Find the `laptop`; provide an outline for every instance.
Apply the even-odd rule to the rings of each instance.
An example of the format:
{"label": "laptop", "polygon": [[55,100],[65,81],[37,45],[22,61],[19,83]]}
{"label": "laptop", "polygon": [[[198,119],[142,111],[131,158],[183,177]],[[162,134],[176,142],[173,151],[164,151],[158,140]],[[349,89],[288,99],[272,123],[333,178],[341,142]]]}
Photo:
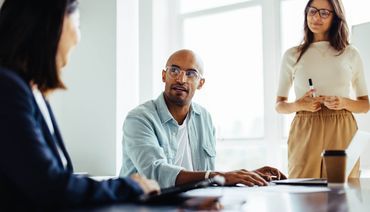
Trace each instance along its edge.
{"label": "laptop", "polygon": [[138,203],[147,204],[157,205],[166,204],[172,204],[176,205],[183,202],[190,198],[185,196],[181,196],[180,194],[187,191],[195,189],[208,187],[213,186],[220,186],[224,185],[225,181],[224,177],[220,176],[215,176],[215,177],[203,180],[182,185],[178,186],[170,187],[161,189],[161,193],[154,193],[144,194],[140,196],[137,200]]}
{"label": "laptop", "polygon": [[[352,170],[360,156],[362,154],[366,147],[370,142],[370,133],[368,132],[360,131],[358,130],[353,137],[349,146],[347,147],[346,152],[347,157],[346,164],[346,178],[347,180]],[[326,179],[314,178],[290,178],[292,179],[280,180],[272,181],[272,183],[279,185],[295,185],[316,186],[325,186],[327,185],[327,181]]]}

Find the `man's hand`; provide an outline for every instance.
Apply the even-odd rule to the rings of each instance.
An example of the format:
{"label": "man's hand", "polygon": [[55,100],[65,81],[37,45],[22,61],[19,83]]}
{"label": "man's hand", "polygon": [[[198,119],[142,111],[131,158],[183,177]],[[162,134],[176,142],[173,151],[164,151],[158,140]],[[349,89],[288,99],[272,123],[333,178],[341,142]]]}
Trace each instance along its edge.
{"label": "man's hand", "polygon": [[248,171],[244,169],[228,172],[214,172],[210,175],[216,176],[214,175],[220,175],[224,177],[225,179],[225,185],[230,185],[243,184],[249,186],[253,186],[255,185],[260,186],[264,186],[268,185],[267,181],[265,180],[258,174],[252,171]]}
{"label": "man's hand", "polygon": [[266,180],[267,181],[276,180],[287,179],[287,177],[281,172],[277,169],[272,167],[266,166],[263,167],[258,169],[254,171],[256,173]]}
{"label": "man's hand", "polygon": [[140,187],[141,187],[145,194],[152,193],[159,193],[160,191],[160,187],[156,181],[147,179],[148,178],[143,177],[138,174],[134,174],[130,176],[131,179],[138,183]]}

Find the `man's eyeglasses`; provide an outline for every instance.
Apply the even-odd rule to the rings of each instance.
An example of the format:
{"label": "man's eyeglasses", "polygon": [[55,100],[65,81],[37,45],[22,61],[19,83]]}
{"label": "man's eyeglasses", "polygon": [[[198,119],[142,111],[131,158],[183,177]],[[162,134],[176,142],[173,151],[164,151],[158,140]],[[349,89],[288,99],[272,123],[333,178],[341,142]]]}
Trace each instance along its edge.
{"label": "man's eyeglasses", "polygon": [[170,76],[175,79],[179,77],[182,71],[185,75],[187,81],[195,81],[202,78],[201,74],[196,70],[195,69],[183,70],[180,68],[176,66],[167,66],[166,68],[166,72],[169,73]]}
{"label": "man's eyeglasses", "polygon": [[320,17],[324,19],[328,18],[333,11],[326,9],[318,9],[314,7],[309,6],[308,8],[307,6],[307,14],[310,16],[315,16],[318,12],[320,16]]}

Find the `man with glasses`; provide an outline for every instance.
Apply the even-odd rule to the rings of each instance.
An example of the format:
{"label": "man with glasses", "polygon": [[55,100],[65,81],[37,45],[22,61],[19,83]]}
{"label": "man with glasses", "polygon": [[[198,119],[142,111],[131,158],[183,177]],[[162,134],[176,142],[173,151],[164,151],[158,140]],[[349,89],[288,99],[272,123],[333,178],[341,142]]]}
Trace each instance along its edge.
{"label": "man with glasses", "polygon": [[228,172],[214,172],[216,155],[215,148],[215,131],[210,114],[203,107],[191,101],[195,92],[203,87],[205,80],[203,76],[203,65],[200,58],[192,51],[184,49],[172,54],[167,61],[166,68],[162,72],[162,80],[165,84],[165,91],[155,100],[149,101],[132,110],[127,116],[123,128],[123,163],[120,176],[125,176],[135,173],[157,180],[162,188],[206,179],[218,175],[225,177],[226,185],[241,183],[249,186],[258,185],[262,186],[272,179],[286,178],[281,172],[274,168],[264,167],[254,171],[240,170]]}

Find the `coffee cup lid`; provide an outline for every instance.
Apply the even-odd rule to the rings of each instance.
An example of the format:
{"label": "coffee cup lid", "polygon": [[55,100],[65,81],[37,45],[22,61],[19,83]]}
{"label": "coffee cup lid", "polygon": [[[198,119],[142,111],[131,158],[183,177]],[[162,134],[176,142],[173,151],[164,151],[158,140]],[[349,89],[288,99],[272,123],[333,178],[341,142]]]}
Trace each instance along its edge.
{"label": "coffee cup lid", "polygon": [[322,156],[346,156],[346,154],[345,150],[325,150],[322,152]]}

